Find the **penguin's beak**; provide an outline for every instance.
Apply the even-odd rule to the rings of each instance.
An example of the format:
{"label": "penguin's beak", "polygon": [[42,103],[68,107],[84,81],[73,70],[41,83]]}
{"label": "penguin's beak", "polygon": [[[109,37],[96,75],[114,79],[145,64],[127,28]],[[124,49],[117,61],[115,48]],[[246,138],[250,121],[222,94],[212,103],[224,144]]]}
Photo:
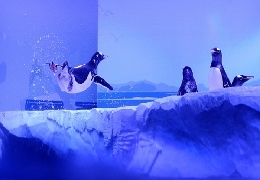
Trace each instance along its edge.
{"label": "penguin's beak", "polygon": [[254,78],[254,76],[250,76],[240,75],[242,76],[240,80],[240,81],[244,83],[253,78]]}
{"label": "penguin's beak", "polygon": [[103,59],[107,59],[109,57],[107,55],[103,55]]}
{"label": "penguin's beak", "polygon": [[243,79],[249,80],[254,78],[254,76],[243,76]]}
{"label": "penguin's beak", "polygon": [[211,53],[219,53],[221,51],[220,48],[212,48],[211,51]]}

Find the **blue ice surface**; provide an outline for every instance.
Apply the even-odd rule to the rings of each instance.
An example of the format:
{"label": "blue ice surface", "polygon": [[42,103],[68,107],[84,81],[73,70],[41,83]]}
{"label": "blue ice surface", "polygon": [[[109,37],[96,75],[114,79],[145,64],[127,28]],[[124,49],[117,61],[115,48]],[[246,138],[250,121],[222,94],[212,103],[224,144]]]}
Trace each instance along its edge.
{"label": "blue ice surface", "polygon": [[97,100],[97,104],[98,108],[114,108],[128,106],[136,106],[142,103],[150,102],[156,99],[177,94],[177,92],[99,92],[98,95]]}
{"label": "blue ice surface", "polygon": [[[259,142],[260,132],[259,125],[260,119],[259,104],[260,100],[259,87],[241,88],[229,88],[214,92],[193,93],[178,97],[174,96],[158,99],[154,102],[140,105],[137,109],[131,108],[120,108],[116,111],[99,109],[91,111],[77,111],[78,116],[72,124],[70,118],[64,123],[64,118],[76,115],[71,111],[49,111],[37,116],[38,112],[30,120],[23,118],[28,123],[19,129],[39,132],[35,135],[46,137],[49,132],[55,134],[49,138],[58,148],[63,148],[61,139],[64,139],[69,150],[65,157],[59,156],[52,148],[33,136],[26,138],[14,136],[0,123],[0,138],[2,145],[2,158],[0,162],[0,178],[9,179],[109,179],[167,179],[167,177],[181,177],[172,179],[200,179],[191,177],[208,177],[203,179],[255,179],[251,177],[259,177]],[[126,172],[113,166],[92,166],[75,163],[75,146],[84,132],[87,137],[84,146],[78,146],[81,149],[92,142],[91,149],[98,156],[98,160],[103,161],[115,158],[117,165],[121,163],[125,167],[137,172],[142,171],[140,176],[130,172]],[[42,116],[50,117],[35,125],[29,125],[34,117],[36,121]],[[1,112],[0,120],[7,125],[13,120],[8,117],[4,119]],[[109,140],[108,145],[104,147],[104,140]],[[84,129],[87,122],[92,122],[87,125],[88,129]],[[70,116],[59,117],[65,113]],[[54,128],[47,128],[52,123]],[[16,114],[27,114],[21,111]],[[114,135],[109,134],[111,129]],[[99,125],[98,130],[95,125]]]}

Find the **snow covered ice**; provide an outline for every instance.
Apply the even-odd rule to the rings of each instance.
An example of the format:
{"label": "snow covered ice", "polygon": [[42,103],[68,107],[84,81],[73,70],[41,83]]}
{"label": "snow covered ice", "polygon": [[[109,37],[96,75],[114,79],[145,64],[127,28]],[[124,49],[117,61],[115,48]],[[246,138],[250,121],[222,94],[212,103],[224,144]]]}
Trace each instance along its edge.
{"label": "snow covered ice", "polygon": [[[170,96],[136,106],[132,106],[120,108],[100,108],[74,111],[64,110],[36,111],[13,111],[1,112],[0,117],[1,126],[0,133],[0,144],[1,148],[0,155],[0,169],[4,168],[4,163],[8,161],[8,157],[12,157],[8,151],[25,153],[28,149],[34,158],[42,158],[38,163],[45,163],[49,159],[48,163],[54,164],[50,167],[58,171],[46,175],[40,174],[38,176],[50,177],[58,173],[59,169],[66,168],[73,172],[73,168],[83,167],[82,174],[75,174],[64,171],[65,175],[79,178],[90,177],[116,177],[116,173],[123,176],[138,175],[147,178],[191,178],[228,177],[233,176],[251,178],[260,178],[260,87],[236,87],[207,92],[191,93],[181,96]],[[0,176],[7,176],[9,172],[17,172],[14,170],[0,171]],[[44,173],[47,165],[38,165]],[[14,151],[11,147],[18,148]],[[15,157],[11,158],[15,163]],[[13,165],[9,163],[11,170]],[[51,158],[55,158],[55,162]]]}

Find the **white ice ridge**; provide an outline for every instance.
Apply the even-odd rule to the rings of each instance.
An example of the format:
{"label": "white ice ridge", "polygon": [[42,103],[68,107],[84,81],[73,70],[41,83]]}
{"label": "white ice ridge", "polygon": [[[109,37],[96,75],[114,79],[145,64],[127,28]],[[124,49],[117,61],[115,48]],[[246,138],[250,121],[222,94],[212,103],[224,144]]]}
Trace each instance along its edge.
{"label": "white ice ridge", "polygon": [[239,87],[223,89],[216,91],[192,93],[182,96],[171,96],[159,99],[152,102],[129,107],[70,111],[66,110],[34,111],[15,111],[1,112],[0,121],[9,132],[19,137],[38,138],[51,147],[59,154],[65,155],[72,152],[82,160],[92,163],[102,163],[119,167],[131,172],[143,174],[153,177],[170,178],[168,177],[198,178],[220,176],[231,176],[235,174],[239,176],[253,178],[260,178],[260,86],[256,87]]}

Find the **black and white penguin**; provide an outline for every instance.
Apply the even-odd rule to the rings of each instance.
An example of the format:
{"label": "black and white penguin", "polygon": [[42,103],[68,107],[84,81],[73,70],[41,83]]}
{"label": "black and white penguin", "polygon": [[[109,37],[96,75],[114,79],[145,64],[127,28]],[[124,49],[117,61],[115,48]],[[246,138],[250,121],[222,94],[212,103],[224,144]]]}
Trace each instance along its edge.
{"label": "black and white penguin", "polygon": [[244,83],[249,80],[255,77],[253,76],[248,76],[242,75],[238,75],[236,76],[235,76],[232,83],[232,87],[242,86],[243,84]]}
{"label": "black and white penguin", "polygon": [[177,95],[181,96],[187,93],[196,92],[198,92],[197,87],[196,81],[195,81],[192,70],[189,66],[185,66],[183,69],[183,74],[182,72],[183,76],[182,83],[180,87]]}
{"label": "black and white penguin", "polygon": [[66,60],[61,66],[63,71],[59,72],[57,67],[61,65],[58,65],[53,63],[49,63],[50,68],[54,73],[58,80],[58,84],[62,92],[63,91],[69,93],[79,93],[86,90],[92,83],[93,82],[97,84],[101,85],[109,89],[109,90],[113,90],[113,87],[104,80],[104,79],[97,75],[97,70],[98,64],[104,59],[109,57],[99,52],[96,52],[92,57],[90,61],[86,64],[81,65],[76,67],[69,67],[68,63]]}
{"label": "black and white penguin", "polygon": [[222,64],[222,54],[220,49],[218,48],[212,48],[211,51],[212,59],[210,68],[208,81],[209,89],[209,90],[213,90],[223,88],[231,87],[231,84],[229,79]]}
{"label": "black and white penguin", "polygon": [[230,83],[230,81],[226,73],[222,64],[222,54],[220,49],[218,48],[214,48],[212,49],[211,50],[212,58],[209,75],[209,90],[213,90],[222,88],[233,87],[242,86],[244,82],[248,81],[250,79],[254,78],[254,76],[250,76],[238,75],[234,78],[232,83]]}

